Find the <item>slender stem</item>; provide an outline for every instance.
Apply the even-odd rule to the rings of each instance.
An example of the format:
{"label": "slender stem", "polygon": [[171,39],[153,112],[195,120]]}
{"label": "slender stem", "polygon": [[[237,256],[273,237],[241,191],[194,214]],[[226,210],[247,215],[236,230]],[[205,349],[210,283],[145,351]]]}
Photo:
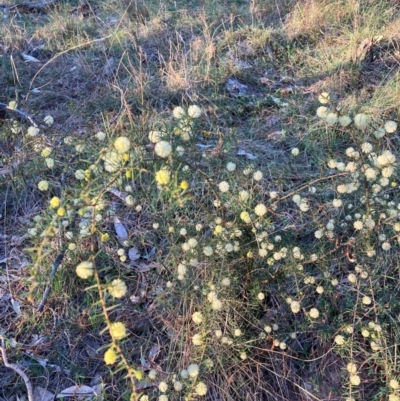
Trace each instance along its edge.
{"label": "slender stem", "polygon": [[33,394],[32,385],[29,378],[28,377],[25,373],[20,367],[19,365],[11,363],[8,362],[8,360],[5,348],[4,340],[2,337],[1,342],[0,350],[3,360],[3,362],[6,367],[11,369],[15,371],[24,381],[27,391],[28,400],[30,401],[34,401]]}

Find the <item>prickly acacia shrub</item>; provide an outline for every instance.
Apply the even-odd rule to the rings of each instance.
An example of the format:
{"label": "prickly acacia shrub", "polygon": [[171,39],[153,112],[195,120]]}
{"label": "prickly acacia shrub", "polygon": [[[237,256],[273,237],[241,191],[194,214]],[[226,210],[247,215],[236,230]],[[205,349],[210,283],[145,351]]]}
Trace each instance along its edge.
{"label": "prickly acacia shrub", "polygon": [[[273,352],[306,361],[312,359],[303,345],[325,343],[334,354],[345,360],[341,377],[347,399],[357,399],[360,386],[365,381],[375,380],[375,394],[384,392],[392,401],[399,398],[398,381],[393,363],[393,348],[399,339],[399,332],[392,326],[398,306],[391,291],[398,276],[397,254],[400,241],[400,200],[396,190],[398,157],[391,141],[397,129],[396,122],[387,121],[379,128],[363,112],[352,116],[340,113],[331,105],[329,94],[323,93],[320,98],[322,104],[316,112],[322,130],[339,132],[348,145],[340,154],[331,154],[323,161],[320,177],[304,177],[300,185],[279,186],[268,181],[267,174],[251,164],[234,159],[215,169],[211,155],[197,146],[196,119],[201,118],[201,110],[196,106],[174,108],[172,122],[160,131],[150,130],[144,139],[128,134],[114,138],[99,131],[90,143],[77,143],[71,138],[65,138],[66,153],[78,156],[65,177],[62,189],[51,186],[51,175],[60,170],[66,158],[43,143],[40,133],[35,132],[33,147],[48,173],[38,179],[37,186],[48,198],[48,208],[42,217],[38,215],[30,232],[36,245],[32,289],[40,282],[39,266],[48,254],[52,238],[58,238],[74,266],[79,278],[93,284],[87,291],[96,291],[111,340],[104,353],[104,362],[116,369],[126,368],[132,389],[132,399],[195,399],[206,395],[214,377],[237,368],[245,373],[253,385],[257,384],[251,367],[269,365],[264,352],[272,358]],[[113,197],[123,201],[126,209],[140,215],[156,199],[170,219],[153,221],[149,228],[168,243],[156,256],[163,267],[158,273],[164,282],[154,296],[154,306],[158,318],[164,325],[169,350],[181,350],[171,354],[167,371],[160,372],[141,362],[130,360],[124,352],[123,343],[130,334],[125,322],[109,317],[110,302],[129,295],[129,282],[117,276],[104,282],[101,270],[109,268],[100,263],[97,256],[100,248],[122,264],[129,262],[132,240],[121,222]],[[143,380],[155,383],[151,390],[139,394],[136,388]],[[301,145],[287,152],[288,159],[301,157]],[[138,186],[146,188],[146,194],[137,195]],[[115,231],[107,229],[109,221],[115,225]],[[380,377],[373,376],[377,368],[382,372]],[[224,144],[228,154],[229,144]]]}

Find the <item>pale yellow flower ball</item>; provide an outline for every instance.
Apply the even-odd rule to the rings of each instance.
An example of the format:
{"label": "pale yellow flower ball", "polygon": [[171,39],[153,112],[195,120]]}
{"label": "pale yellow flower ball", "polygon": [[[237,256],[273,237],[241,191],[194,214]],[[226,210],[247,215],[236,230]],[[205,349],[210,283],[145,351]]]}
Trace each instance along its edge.
{"label": "pale yellow flower ball", "polygon": [[211,308],[214,310],[218,311],[222,310],[223,305],[221,301],[218,299],[213,299],[211,304]]}
{"label": "pale yellow flower ball", "polygon": [[385,123],[384,128],[387,133],[394,133],[396,131],[397,127],[397,123],[393,121],[390,120]]}
{"label": "pale yellow flower ball", "polygon": [[368,124],[368,117],[367,115],[363,113],[358,113],[354,118],[354,124],[355,124],[357,128],[362,129],[366,128]]}
{"label": "pale yellow flower ball", "polygon": [[338,117],[337,113],[333,112],[331,112],[327,114],[325,120],[329,125],[333,125],[338,121]]}
{"label": "pale yellow flower ball", "polygon": [[256,215],[260,217],[264,216],[267,212],[267,209],[265,205],[263,204],[259,204],[255,207],[254,211]]}
{"label": "pale yellow flower ball", "polygon": [[338,120],[339,120],[340,125],[343,127],[345,127],[351,124],[352,120],[349,116],[345,115],[346,116],[340,116]]}
{"label": "pale yellow flower ball", "polygon": [[174,386],[174,390],[179,392],[180,391],[183,389],[183,384],[179,381],[175,381],[173,385]]}
{"label": "pale yellow flower ball", "polygon": [[243,333],[242,332],[240,329],[235,329],[234,331],[234,335],[235,337],[239,337],[242,336]]}
{"label": "pale yellow flower ball", "polygon": [[158,389],[162,392],[164,393],[165,392],[168,390],[168,386],[166,382],[162,381],[159,384]]}
{"label": "pale yellow flower ball", "polygon": [[203,316],[201,312],[194,312],[192,315],[192,319],[194,323],[199,324],[201,324],[203,321]]}
{"label": "pale yellow flower ball", "polygon": [[310,317],[314,319],[317,319],[319,316],[319,312],[316,308],[312,308],[311,310],[310,308],[309,315]]}
{"label": "pale yellow flower ball", "polygon": [[106,365],[111,365],[115,363],[117,359],[118,356],[113,347],[111,347],[105,352],[104,356],[104,360]]}
{"label": "pale yellow flower ball", "polygon": [[351,385],[356,386],[360,385],[361,381],[360,377],[357,375],[350,375],[349,380],[351,384]]}
{"label": "pale yellow flower ball", "polygon": [[167,157],[171,154],[172,150],[172,147],[170,143],[166,141],[162,140],[163,141],[159,141],[155,146],[154,150],[157,155],[162,158],[166,158]]}
{"label": "pale yellow flower ball", "polygon": [[150,142],[155,143],[159,143],[157,142],[161,141],[162,133],[159,131],[150,131],[148,137],[150,141]]}
{"label": "pale yellow flower ball", "polygon": [[50,207],[54,209],[58,208],[60,206],[61,202],[60,198],[56,197],[53,197],[50,201]]}
{"label": "pale yellow flower ball", "polygon": [[79,180],[84,180],[85,178],[85,174],[84,170],[80,169],[76,170],[74,174],[76,179]]}
{"label": "pale yellow flower ball", "polygon": [[54,164],[54,159],[52,158],[45,158],[45,163],[48,168],[53,168],[55,163]]}
{"label": "pale yellow flower ball", "polygon": [[218,186],[219,186],[219,190],[224,193],[229,191],[230,186],[228,185],[230,184],[225,181],[221,181],[223,182],[220,182]]}
{"label": "pale yellow flower ball", "polygon": [[207,246],[203,248],[203,253],[207,256],[211,256],[213,254],[213,250],[212,247],[208,246]]}
{"label": "pale yellow flower ball", "polygon": [[31,137],[34,137],[38,135],[40,130],[39,129],[39,128],[32,126],[30,126],[27,131],[27,135]]}
{"label": "pale yellow flower ball", "polygon": [[110,332],[111,336],[117,340],[119,340],[124,338],[128,335],[127,334],[126,328],[124,324],[120,322],[114,322],[116,323],[111,323],[110,328]]}
{"label": "pale yellow flower ball", "polygon": [[112,297],[116,298],[122,298],[127,292],[127,287],[124,281],[120,279],[116,279],[112,281],[108,287],[108,291]]}
{"label": "pale yellow flower ball", "polygon": [[370,305],[372,303],[372,299],[368,296],[364,296],[362,299],[362,303],[365,305]]}
{"label": "pale yellow flower ball", "polygon": [[343,345],[345,342],[345,338],[341,335],[337,335],[334,340],[337,345]]}
{"label": "pale yellow flower ball", "polygon": [[130,141],[127,137],[123,136],[119,136],[114,142],[114,147],[118,154],[123,154],[129,151],[131,146],[131,142]]}
{"label": "pale yellow flower ball", "polygon": [[253,178],[255,181],[259,181],[263,178],[263,174],[262,172],[258,170],[259,171],[254,172],[253,174]]}
{"label": "pale yellow flower ball", "polygon": [[117,171],[120,167],[122,162],[123,161],[121,156],[118,152],[114,150],[109,150],[111,151],[107,151],[104,157],[104,169],[108,172],[113,172]]}
{"label": "pale yellow flower ball", "polygon": [[259,300],[261,301],[265,299],[265,294],[261,292],[260,293],[259,292],[257,296],[258,300]]}
{"label": "pale yellow flower ball", "polygon": [[301,307],[300,302],[296,301],[292,301],[290,304],[290,307],[293,313],[299,313],[301,309]]}
{"label": "pale yellow flower ball", "polygon": [[322,92],[318,97],[319,102],[322,104],[326,104],[330,102],[330,94],[327,92]]}
{"label": "pale yellow flower ball", "polygon": [[242,220],[246,223],[250,223],[251,221],[251,219],[249,213],[245,211],[244,211],[242,212],[241,212],[240,216],[241,220]]}
{"label": "pale yellow flower ball", "polygon": [[328,108],[324,106],[320,106],[319,108],[318,106],[316,113],[319,118],[324,119],[325,119],[328,113]]}
{"label": "pale yellow flower ball", "polygon": [[43,120],[45,123],[46,124],[49,126],[51,126],[54,122],[54,118],[50,115],[46,115],[48,116],[45,116]]}
{"label": "pale yellow flower ball", "polygon": [[173,116],[178,119],[179,119],[183,118],[186,114],[184,109],[182,107],[178,106],[173,109]]}
{"label": "pale yellow flower ball", "polygon": [[105,133],[101,131],[97,132],[95,136],[97,140],[102,141],[104,141],[106,137],[106,133]]}
{"label": "pale yellow flower ball", "polygon": [[399,384],[398,380],[394,379],[391,379],[389,383],[389,386],[393,389],[395,390],[399,388]]}
{"label": "pale yellow flower ball", "polygon": [[351,362],[349,364],[348,362],[346,369],[347,367],[348,372],[352,374],[356,374],[357,370],[357,367],[355,363]]}
{"label": "pale yellow flower ball", "polygon": [[44,180],[43,180],[38,183],[38,187],[40,191],[47,191],[49,189],[49,185],[48,181]]}
{"label": "pale yellow flower ball", "polygon": [[52,152],[52,148],[50,147],[46,147],[41,151],[41,155],[45,158],[49,156]]}
{"label": "pale yellow flower ball", "polygon": [[196,364],[190,364],[187,369],[187,373],[190,377],[194,378],[198,376],[199,372],[199,366]]}
{"label": "pale yellow flower ball", "polygon": [[201,116],[202,112],[200,108],[196,105],[192,105],[188,107],[188,113],[189,117],[194,118],[199,118]]}
{"label": "pale yellow flower ball", "polygon": [[93,267],[93,263],[89,261],[86,261],[79,263],[77,267],[76,268],[76,273],[78,276],[79,277],[83,279],[87,279],[88,278],[94,274]]}
{"label": "pale yellow flower ball", "polygon": [[299,150],[298,148],[294,148],[291,150],[291,154],[294,156],[298,156],[299,154]]}
{"label": "pale yellow flower ball", "polygon": [[167,170],[160,170],[156,172],[155,177],[156,182],[161,185],[167,185],[170,181],[170,172]]}
{"label": "pale yellow flower ball", "polygon": [[201,396],[203,396],[207,394],[207,387],[205,383],[203,382],[199,382],[195,387],[195,394]]}

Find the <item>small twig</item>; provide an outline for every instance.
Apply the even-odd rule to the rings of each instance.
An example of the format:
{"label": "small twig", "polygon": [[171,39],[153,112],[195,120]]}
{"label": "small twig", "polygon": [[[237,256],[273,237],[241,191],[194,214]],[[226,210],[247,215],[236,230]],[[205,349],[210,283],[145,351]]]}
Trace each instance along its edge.
{"label": "small twig", "polygon": [[8,112],[14,113],[29,120],[31,124],[35,127],[37,127],[37,125],[33,120],[31,115],[25,112],[18,109],[14,109],[9,107],[7,104],[3,103],[0,102],[0,111],[3,110],[7,111]]}
{"label": "small twig", "polygon": [[4,338],[2,338],[1,341],[0,351],[3,359],[3,362],[6,367],[11,369],[15,371],[24,380],[26,388],[27,388],[28,398],[29,401],[34,401],[33,394],[32,385],[29,378],[28,377],[25,373],[17,364],[9,363],[8,360],[6,353],[4,341]]}
{"label": "small twig", "polygon": [[51,272],[50,271],[50,276],[41,301],[37,309],[38,312],[42,312],[43,309],[46,301],[51,291],[52,285],[53,280],[56,272],[63,259],[64,255],[64,251],[57,256],[57,257],[54,262]]}

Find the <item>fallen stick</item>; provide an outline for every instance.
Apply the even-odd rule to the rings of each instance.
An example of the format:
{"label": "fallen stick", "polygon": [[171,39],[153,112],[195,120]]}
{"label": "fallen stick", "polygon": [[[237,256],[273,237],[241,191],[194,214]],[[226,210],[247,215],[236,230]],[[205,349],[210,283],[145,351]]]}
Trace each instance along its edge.
{"label": "fallen stick", "polygon": [[23,3],[11,5],[6,5],[0,4],[0,8],[7,12],[23,12],[27,13],[37,11],[42,9],[48,6],[55,4],[59,0],[47,0],[49,1],[45,1],[33,3]]}
{"label": "fallen stick", "polygon": [[27,388],[28,401],[34,401],[33,394],[32,386],[30,380],[23,370],[21,369],[19,365],[11,363],[8,362],[8,359],[6,353],[4,341],[4,338],[2,338],[1,341],[0,351],[3,359],[3,362],[6,367],[11,369],[15,371],[24,380],[26,388]]}
{"label": "fallen stick", "polygon": [[35,127],[37,127],[37,125],[33,120],[31,115],[25,112],[18,109],[14,109],[7,106],[9,105],[0,102],[0,112],[8,112],[16,114],[30,121],[31,124]]}

